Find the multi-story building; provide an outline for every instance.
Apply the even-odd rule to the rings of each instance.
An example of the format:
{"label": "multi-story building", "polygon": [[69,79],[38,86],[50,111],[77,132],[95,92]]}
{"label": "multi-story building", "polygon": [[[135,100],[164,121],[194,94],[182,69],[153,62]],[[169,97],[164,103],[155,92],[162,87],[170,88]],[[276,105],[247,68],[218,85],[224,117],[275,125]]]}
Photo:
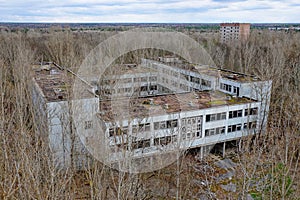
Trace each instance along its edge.
{"label": "multi-story building", "polygon": [[227,43],[228,42],[236,41],[240,40],[241,41],[245,41],[249,38],[250,32],[250,24],[248,23],[221,23],[220,26],[220,36],[221,42]]}
{"label": "multi-story building", "polygon": [[[66,167],[71,165],[71,163],[81,168],[87,164],[88,157],[88,153],[82,144],[79,137],[75,134],[74,128],[72,124],[72,111],[71,106],[72,102],[70,90],[72,86],[74,79],[80,77],[73,76],[71,72],[65,70],[57,64],[50,62],[33,66],[34,75],[33,80],[33,91],[32,89],[33,103],[35,106],[35,119],[38,125],[37,130],[48,144],[52,155],[53,164],[59,167]],[[93,87],[89,85],[90,90],[86,91],[81,101],[84,106],[82,108],[82,113],[89,113],[92,115],[98,112],[99,98],[93,94]],[[86,130],[90,126],[89,121],[85,121],[85,126]]]}
{"label": "multi-story building", "polygon": [[[86,96],[80,100],[84,105],[81,113],[88,113],[80,123],[76,130],[86,137],[82,139],[86,146],[95,141],[92,131],[97,119],[104,125],[104,134],[102,143],[109,155],[105,158],[107,162],[113,163],[129,157],[137,159],[160,154],[165,154],[179,150],[185,150],[191,148],[199,148],[202,156],[206,152],[208,147],[217,143],[224,143],[237,140],[245,136],[254,134],[265,129],[268,113],[272,81],[261,81],[257,77],[207,66],[188,64],[174,57],[154,59],[142,59],[139,66],[132,65],[122,66],[122,73],[114,73],[104,76],[100,82],[93,85],[86,81],[88,88]],[[84,163],[83,157],[86,153],[83,146],[78,139],[70,137],[72,118],[70,117],[69,104],[72,100],[64,90],[68,77],[78,78],[74,73],[70,73],[56,65],[52,64],[50,68],[37,67],[34,80],[35,86],[34,99],[38,113],[42,113],[50,146],[54,153],[55,160],[59,160],[61,164],[69,165],[72,159],[71,145],[76,143],[80,157],[79,162]],[[98,89],[94,90],[96,84]]]}

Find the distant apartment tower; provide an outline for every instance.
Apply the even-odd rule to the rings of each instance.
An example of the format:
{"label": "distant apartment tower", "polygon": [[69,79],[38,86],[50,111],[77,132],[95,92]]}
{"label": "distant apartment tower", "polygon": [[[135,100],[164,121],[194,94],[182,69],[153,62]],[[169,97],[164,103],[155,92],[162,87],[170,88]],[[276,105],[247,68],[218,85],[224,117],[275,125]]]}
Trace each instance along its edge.
{"label": "distant apartment tower", "polygon": [[221,23],[220,26],[220,28],[221,42],[225,43],[235,41],[241,40],[239,41],[245,41],[249,38],[250,32],[250,23]]}

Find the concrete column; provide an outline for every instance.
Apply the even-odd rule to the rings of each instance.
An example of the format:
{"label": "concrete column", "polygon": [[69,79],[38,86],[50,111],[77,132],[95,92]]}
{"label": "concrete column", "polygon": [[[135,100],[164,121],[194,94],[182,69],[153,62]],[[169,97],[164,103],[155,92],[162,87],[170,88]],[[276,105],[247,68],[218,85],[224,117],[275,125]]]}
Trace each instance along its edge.
{"label": "concrete column", "polygon": [[205,126],[206,120],[205,122],[206,118],[206,115],[202,115],[202,122],[201,127],[202,125],[201,130],[201,138],[205,138],[205,128],[206,130]]}
{"label": "concrete column", "polygon": [[[152,116],[149,121],[150,123],[150,133],[154,133],[155,132],[154,127],[154,121]],[[155,138],[154,134],[151,134],[150,139],[150,146],[154,146],[154,136]],[[150,106],[152,106],[151,104]]]}
{"label": "concrete column", "polygon": [[202,160],[204,156],[203,150],[204,152],[204,146],[201,146],[200,149],[200,160]]}
{"label": "concrete column", "polygon": [[223,149],[222,154],[224,155],[222,155],[224,159],[225,155],[226,145],[226,142],[224,142],[223,145]]}
{"label": "concrete column", "polygon": [[239,139],[238,142],[238,150],[240,153],[242,148],[241,143],[241,139]]}

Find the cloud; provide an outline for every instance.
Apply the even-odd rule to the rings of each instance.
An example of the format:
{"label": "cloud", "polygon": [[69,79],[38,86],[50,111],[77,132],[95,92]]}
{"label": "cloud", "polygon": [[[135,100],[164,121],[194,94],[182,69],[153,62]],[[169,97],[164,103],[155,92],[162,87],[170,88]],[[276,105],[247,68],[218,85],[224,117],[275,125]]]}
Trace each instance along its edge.
{"label": "cloud", "polygon": [[167,1],[163,0],[86,0],[46,0],[42,1],[34,0],[23,1],[19,0],[0,0],[0,21],[5,22],[176,22],[180,23],[187,22],[193,22],[197,23],[210,22],[240,21],[257,23],[262,22],[299,22],[300,15],[298,11],[300,5],[298,0],[285,0],[281,1],[277,0],[197,0],[171,0]]}
{"label": "cloud", "polygon": [[236,2],[244,2],[248,0],[212,0],[215,2],[221,2],[225,3]]}

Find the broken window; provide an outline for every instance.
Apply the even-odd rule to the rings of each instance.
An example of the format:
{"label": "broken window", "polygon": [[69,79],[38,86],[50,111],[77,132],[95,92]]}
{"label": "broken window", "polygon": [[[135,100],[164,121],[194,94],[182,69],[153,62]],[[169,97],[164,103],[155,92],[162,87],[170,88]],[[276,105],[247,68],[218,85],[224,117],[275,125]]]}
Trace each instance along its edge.
{"label": "broken window", "polygon": [[229,111],[229,119],[233,118],[242,117],[242,114],[243,110],[236,110],[234,111]]}

